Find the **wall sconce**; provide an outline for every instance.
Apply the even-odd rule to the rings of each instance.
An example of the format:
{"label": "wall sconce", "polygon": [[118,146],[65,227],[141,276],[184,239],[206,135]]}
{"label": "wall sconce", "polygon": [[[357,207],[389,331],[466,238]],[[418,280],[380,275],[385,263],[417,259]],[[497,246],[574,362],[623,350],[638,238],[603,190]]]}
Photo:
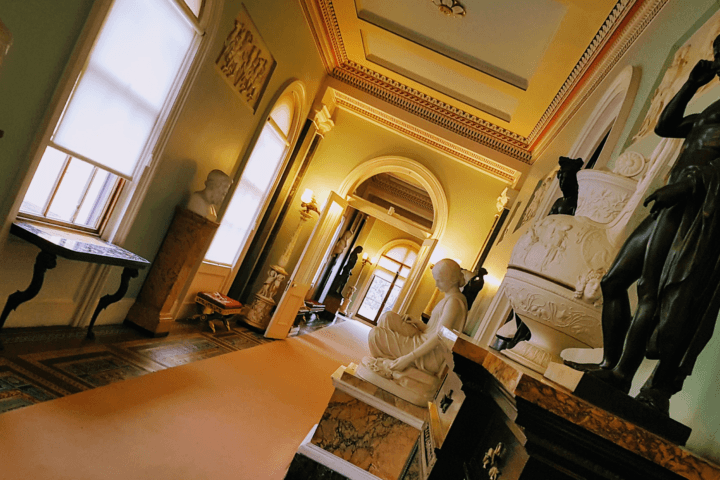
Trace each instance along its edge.
{"label": "wall sconce", "polygon": [[306,211],[300,213],[310,214],[309,213],[311,210],[319,214],[319,210],[318,205],[313,192],[311,189],[305,189],[301,197],[301,209],[304,209]]}

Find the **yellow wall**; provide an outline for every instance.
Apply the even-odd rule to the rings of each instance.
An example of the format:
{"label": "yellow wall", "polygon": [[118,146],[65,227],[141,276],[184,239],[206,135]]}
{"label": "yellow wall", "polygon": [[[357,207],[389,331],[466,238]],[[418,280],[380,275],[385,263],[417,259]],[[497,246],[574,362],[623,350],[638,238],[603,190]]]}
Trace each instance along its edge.
{"label": "yellow wall", "polygon": [[[326,134],[312,160],[298,192],[302,192],[307,188],[313,189],[321,206],[331,190],[337,190],[350,171],[362,163],[378,157],[391,155],[409,158],[428,168],[439,180],[447,196],[449,216],[445,232],[439,243],[446,256],[460,260],[463,267],[471,268],[492,225],[496,211],[496,200],[506,185],[502,182],[414,141],[343,110],[337,109],[335,120],[335,127]],[[284,223],[273,246],[263,271],[278,260],[293,233],[298,220],[291,214]],[[313,227],[309,225],[304,228],[289,264],[293,268]],[[427,300],[429,294],[423,286],[418,294]],[[412,308],[421,312],[424,307],[413,303]],[[423,279],[423,285],[430,279],[430,273],[426,272]],[[259,279],[253,291],[257,291],[263,279]],[[299,199],[295,199],[295,204],[299,206]]]}
{"label": "yellow wall", "polygon": [[[154,258],[172,218],[175,206],[185,201],[191,191],[202,189],[207,173],[216,168],[234,175],[243,164],[248,148],[277,95],[292,81],[298,79],[305,83],[306,97],[302,119],[306,116],[325,73],[317,49],[298,2],[293,0],[226,0],[221,20],[207,57],[192,88],[126,241],[122,246],[150,260]],[[0,88],[0,118],[8,135],[0,141],[0,148],[13,147],[0,154],[4,168],[2,181],[10,186],[1,191],[0,204],[6,205],[3,216],[16,197],[11,186],[21,182],[28,173],[31,154],[29,141],[20,142],[15,138],[32,139],[40,127],[40,121],[88,11],[88,2],[77,0],[62,2],[63,8],[54,0],[40,0],[31,2],[11,2],[0,10],[0,14],[14,35],[14,44],[3,66]],[[214,68],[214,61],[243,3],[278,64],[255,114],[224,83]],[[59,259],[57,268],[46,273],[45,285],[37,298],[19,307],[7,320],[7,327],[82,324],[90,319],[78,311],[88,294],[94,267],[87,264]],[[37,249],[9,236],[0,264],[0,299],[28,286]],[[98,324],[122,322],[147,273],[141,271],[139,278],[132,281],[125,299],[107,309],[98,319]],[[117,289],[121,268],[113,267],[107,282],[99,287],[103,294]],[[18,111],[24,115],[18,124],[4,114]],[[22,98],[25,110],[16,104]],[[36,63],[47,65],[43,68],[33,67]]]}

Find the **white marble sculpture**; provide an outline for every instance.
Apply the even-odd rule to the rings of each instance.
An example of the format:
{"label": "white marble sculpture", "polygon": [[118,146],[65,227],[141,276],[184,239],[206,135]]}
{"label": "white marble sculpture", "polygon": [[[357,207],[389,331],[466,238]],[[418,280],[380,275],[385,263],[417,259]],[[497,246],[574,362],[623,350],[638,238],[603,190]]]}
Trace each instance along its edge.
{"label": "white marble sculpture", "polygon": [[205,188],[192,194],[187,204],[188,209],[212,221],[217,221],[217,215],[216,209],[222,202],[232,183],[232,179],[222,171],[215,169],[209,173],[205,182]]}
{"label": "white marble sculpture", "polygon": [[438,302],[433,311],[427,325],[421,321],[389,311],[381,316],[377,326],[371,330],[368,340],[371,357],[364,357],[358,371],[358,375],[403,399],[415,404],[424,406],[438,387],[447,361],[448,345],[453,339],[452,329],[461,332],[464,327],[468,311],[467,302],[459,288],[465,283],[460,266],[453,260],[445,259],[440,261],[433,267],[432,272],[437,288],[446,295]]}
{"label": "white marble sculpture", "polygon": [[627,225],[633,214],[641,205],[653,180],[661,177],[666,165],[676,157],[680,144],[673,140],[662,140],[649,160],[638,152],[628,151],[616,159],[613,171],[582,170],[577,176],[580,187],[577,209],[574,216],[564,215],[553,215],[537,219],[519,239],[513,249],[506,274],[482,322],[496,329],[503,324],[508,314],[503,305],[509,306],[531,331],[530,340],[520,342],[511,349],[503,350],[503,354],[541,373],[545,372],[549,362],[562,363],[561,351],[572,348],[589,349],[602,347],[601,311],[603,302],[600,282],[631,228]]}

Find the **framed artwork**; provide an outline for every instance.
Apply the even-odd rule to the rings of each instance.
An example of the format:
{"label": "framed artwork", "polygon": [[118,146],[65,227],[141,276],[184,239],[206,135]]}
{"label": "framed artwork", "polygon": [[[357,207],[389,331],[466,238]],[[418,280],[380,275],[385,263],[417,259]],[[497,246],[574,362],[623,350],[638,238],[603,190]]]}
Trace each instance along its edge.
{"label": "framed artwork", "polygon": [[241,99],[254,113],[261,99],[276,65],[275,61],[243,4],[242,8],[235,19],[233,28],[229,33],[215,62],[216,69],[228,85],[238,94]]}

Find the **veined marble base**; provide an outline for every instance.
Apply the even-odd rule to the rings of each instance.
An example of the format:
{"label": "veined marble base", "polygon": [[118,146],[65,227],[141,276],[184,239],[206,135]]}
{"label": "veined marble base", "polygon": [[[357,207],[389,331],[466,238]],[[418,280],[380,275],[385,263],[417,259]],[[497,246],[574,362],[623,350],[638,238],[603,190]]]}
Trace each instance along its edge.
{"label": "veined marble base", "polygon": [[338,457],[383,480],[402,480],[420,437],[420,430],[340,390],[336,389],[326,409],[310,442],[314,446]]}
{"label": "veined marble base", "polygon": [[[321,419],[300,447],[288,473],[288,479],[300,478],[303,471],[317,472],[323,469],[307,461],[316,462],[351,480],[424,480],[429,472],[423,466],[423,430],[427,428],[428,409],[414,405],[355,375],[357,366],[340,367],[332,377],[335,390]],[[323,477],[335,479],[331,472],[324,472]]]}
{"label": "veined marble base", "polygon": [[[382,478],[375,475],[311,443],[311,440],[315,433],[318,426],[316,424],[306,437],[293,460],[285,478],[287,480],[302,480],[319,478],[331,480],[347,479],[352,480],[378,480]],[[417,449],[402,480],[422,480],[420,461],[420,453]]]}

